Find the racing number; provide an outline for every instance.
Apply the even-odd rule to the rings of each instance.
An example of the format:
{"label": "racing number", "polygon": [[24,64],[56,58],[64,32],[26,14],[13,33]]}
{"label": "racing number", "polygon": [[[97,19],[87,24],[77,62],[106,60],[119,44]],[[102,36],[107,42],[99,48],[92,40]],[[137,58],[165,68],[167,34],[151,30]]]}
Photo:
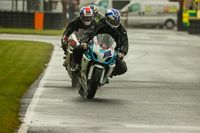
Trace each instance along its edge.
{"label": "racing number", "polygon": [[73,46],[77,43],[75,41],[71,41],[70,44],[70,46]]}

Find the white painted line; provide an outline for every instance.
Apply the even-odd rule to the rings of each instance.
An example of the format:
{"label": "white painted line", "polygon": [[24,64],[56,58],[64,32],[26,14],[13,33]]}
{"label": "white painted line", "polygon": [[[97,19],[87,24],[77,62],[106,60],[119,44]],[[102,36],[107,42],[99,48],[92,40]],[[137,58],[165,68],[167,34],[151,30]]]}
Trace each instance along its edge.
{"label": "white painted line", "polygon": [[135,128],[150,129],[166,129],[170,130],[168,129],[177,130],[185,130],[188,131],[186,130],[195,131],[200,131],[200,127],[194,126],[180,126],[166,125],[146,125],[132,124],[125,124],[125,127],[130,128]]}
{"label": "white painted line", "polygon": [[57,54],[58,48],[54,45],[55,46],[53,52],[51,59],[44,74],[44,75],[41,80],[37,89],[36,90],[36,91],[28,107],[26,112],[25,117],[22,124],[21,125],[18,131],[18,133],[27,133],[29,127],[32,120],[34,114],[34,110],[39,100],[39,98],[43,89],[45,88],[43,87],[46,81],[45,80],[47,79],[49,72],[51,69],[53,65],[52,64],[54,61],[56,56],[55,55]]}

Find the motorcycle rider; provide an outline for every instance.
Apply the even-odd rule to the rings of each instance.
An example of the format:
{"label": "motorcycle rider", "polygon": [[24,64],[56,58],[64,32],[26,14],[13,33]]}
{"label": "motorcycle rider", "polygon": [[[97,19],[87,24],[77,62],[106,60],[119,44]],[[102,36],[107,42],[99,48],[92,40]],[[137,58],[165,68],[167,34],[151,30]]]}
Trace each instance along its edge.
{"label": "motorcycle rider", "polygon": [[116,60],[116,66],[112,74],[114,76],[123,74],[127,71],[127,67],[125,62],[123,60],[124,56],[128,53],[129,46],[128,41],[127,31],[125,29],[120,23],[120,16],[121,18],[119,11],[115,9],[107,9],[105,13],[105,18],[101,19],[97,24],[90,27],[84,34],[80,40],[81,44],[74,49],[74,55],[75,63],[79,64],[77,69],[81,68],[80,67],[82,56],[84,52],[87,48],[87,43],[96,35],[105,33],[111,35],[114,39],[117,44],[116,48],[115,49],[118,53],[118,57]]}
{"label": "motorcycle rider", "polygon": [[104,19],[104,15],[100,12],[98,10],[96,6],[94,5],[90,5],[89,7],[93,10],[94,16],[94,20],[95,18],[96,22],[100,21],[103,17]]}
{"label": "motorcycle rider", "polygon": [[83,29],[87,30],[90,26],[96,24],[96,21],[94,19],[94,15],[92,9],[91,9],[88,7],[82,7],[80,10],[80,15],[70,22],[68,26],[67,26],[65,31],[64,32],[61,40],[62,46],[61,46],[65,54],[66,54],[66,50],[68,45],[67,44],[69,36],[75,31],[78,31],[79,29]]}

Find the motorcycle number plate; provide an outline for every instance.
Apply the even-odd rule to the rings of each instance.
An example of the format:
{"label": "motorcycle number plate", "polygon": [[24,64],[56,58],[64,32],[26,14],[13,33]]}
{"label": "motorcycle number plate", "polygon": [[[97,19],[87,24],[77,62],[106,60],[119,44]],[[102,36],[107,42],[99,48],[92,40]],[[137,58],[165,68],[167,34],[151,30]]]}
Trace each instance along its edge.
{"label": "motorcycle number plate", "polygon": [[71,41],[70,43],[70,47],[71,45],[72,47],[77,43],[75,41]]}
{"label": "motorcycle number plate", "polygon": [[106,51],[104,54],[104,58],[111,56],[111,51],[109,50],[110,51]]}

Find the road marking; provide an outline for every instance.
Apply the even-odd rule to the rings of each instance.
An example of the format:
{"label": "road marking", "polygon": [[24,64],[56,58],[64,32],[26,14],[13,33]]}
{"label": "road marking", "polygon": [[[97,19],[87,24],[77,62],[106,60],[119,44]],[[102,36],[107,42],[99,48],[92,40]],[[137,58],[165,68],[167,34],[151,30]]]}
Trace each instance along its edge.
{"label": "road marking", "polygon": [[18,133],[27,133],[29,127],[31,123],[34,113],[35,107],[36,107],[39,100],[39,98],[43,89],[44,89],[44,85],[49,73],[50,73],[49,71],[51,70],[53,65],[52,65],[55,59],[58,49],[59,48],[54,45],[55,46],[53,52],[51,59],[45,72],[44,75],[41,80],[37,89],[36,90],[36,91],[28,107],[26,112],[25,117],[22,124],[21,125],[18,131]]}
{"label": "road marking", "polygon": [[125,124],[125,127],[130,128],[135,128],[150,129],[165,129],[170,130],[168,129],[185,130],[200,131],[200,127],[194,126],[176,126],[170,125],[172,126],[168,125],[146,125],[132,124]]}

